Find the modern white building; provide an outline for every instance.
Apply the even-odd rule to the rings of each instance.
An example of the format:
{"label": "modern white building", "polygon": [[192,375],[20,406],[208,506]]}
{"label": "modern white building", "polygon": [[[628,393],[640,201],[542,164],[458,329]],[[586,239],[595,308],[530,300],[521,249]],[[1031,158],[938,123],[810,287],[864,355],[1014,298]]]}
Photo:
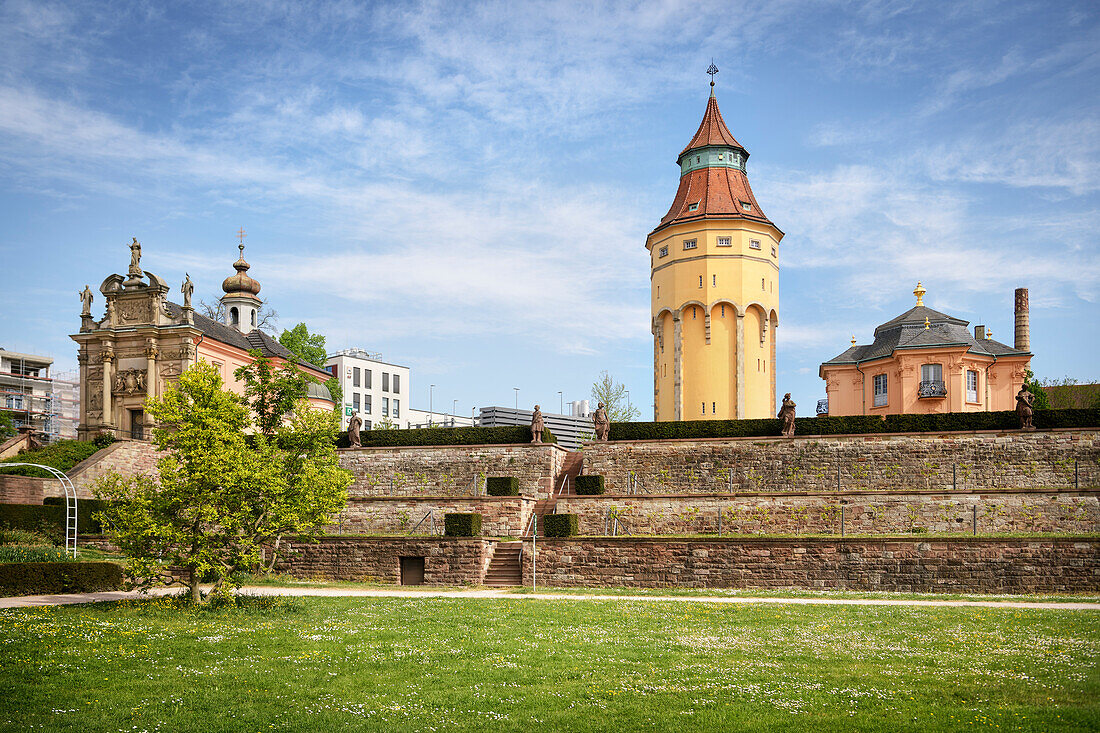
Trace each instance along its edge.
{"label": "modern white building", "polygon": [[356,348],[340,350],[328,357],[325,368],[338,378],[343,392],[343,408],[344,422],[354,412],[358,412],[364,423],[365,430],[386,419],[396,427],[404,429],[410,426],[409,395],[411,391],[409,367],[389,363],[381,360],[381,355]]}
{"label": "modern white building", "polygon": [[28,427],[51,440],[58,438],[57,422],[58,412],[54,397],[51,370],[53,359],[45,356],[8,351],[0,347],[0,409],[10,413],[15,427]]}

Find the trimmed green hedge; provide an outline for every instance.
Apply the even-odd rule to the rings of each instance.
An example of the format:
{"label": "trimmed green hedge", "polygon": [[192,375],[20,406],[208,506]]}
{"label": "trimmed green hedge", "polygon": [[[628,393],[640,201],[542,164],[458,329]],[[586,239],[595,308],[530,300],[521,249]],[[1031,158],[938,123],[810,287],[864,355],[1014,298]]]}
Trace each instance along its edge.
{"label": "trimmed green hedge", "polygon": [[[1016,411],[923,414],[807,417],[796,419],[795,435],[822,435],[915,432],[940,432],[986,430],[1017,430],[1019,423]],[[629,422],[612,424],[609,440],[636,440],[779,436],[781,432],[780,420],[767,419],[682,421],[676,422]],[[1061,410],[1035,410],[1033,422],[1037,429],[1100,427],[1100,409],[1065,409]]]}
{"label": "trimmed green hedge", "polygon": [[[361,444],[366,447],[454,445],[476,445],[530,443],[530,428],[526,426],[505,426],[503,427],[480,427],[426,428],[403,430],[370,430],[361,432]],[[337,442],[339,448],[350,447],[346,431],[339,435]],[[543,429],[543,443],[557,443],[557,440],[548,429]]]}
{"label": "trimmed green hedge", "polygon": [[38,449],[24,452],[16,456],[0,461],[0,474],[19,475],[48,478],[53,478],[49,473],[41,469],[26,467],[2,468],[3,463],[13,462],[34,463],[50,466],[64,472],[66,472],[101,449],[93,441],[61,440]]}
{"label": "trimmed green hedge", "polygon": [[122,566],[108,562],[66,562],[48,563],[10,563],[0,564],[0,596],[75,593],[117,590],[123,585]]}
{"label": "trimmed green hedge", "polygon": [[481,535],[482,521],[482,515],[479,513],[445,513],[444,518],[445,536],[456,537],[473,537]]}
{"label": "trimmed green hedge", "polygon": [[36,532],[46,530],[55,535],[58,531],[63,532],[65,513],[64,507],[26,504],[0,504],[0,527]]}
{"label": "trimmed green hedge", "polygon": [[602,475],[579,475],[575,478],[574,485],[576,494],[581,495],[600,495],[605,493],[605,477]]}
{"label": "trimmed green hedge", "polygon": [[542,522],[543,536],[548,537],[568,537],[578,535],[578,515],[574,514],[548,514],[542,517]]}
{"label": "trimmed green hedge", "polygon": [[518,496],[520,492],[520,486],[518,477],[510,476],[505,477],[487,477],[486,482],[486,493],[490,496]]}
{"label": "trimmed green hedge", "polygon": [[[103,530],[100,522],[94,518],[94,514],[105,510],[111,502],[98,499],[77,499],[77,510],[78,532],[82,534],[101,534]],[[43,500],[43,504],[47,506],[61,506],[62,517],[64,513],[64,497],[48,497]]]}

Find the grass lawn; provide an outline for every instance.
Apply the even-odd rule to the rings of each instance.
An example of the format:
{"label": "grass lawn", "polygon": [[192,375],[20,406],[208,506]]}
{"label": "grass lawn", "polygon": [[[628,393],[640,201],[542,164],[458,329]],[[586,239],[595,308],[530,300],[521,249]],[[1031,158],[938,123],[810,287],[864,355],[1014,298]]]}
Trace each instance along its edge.
{"label": "grass lawn", "polygon": [[415,730],[785,730],[1079,730],[1100,728],[1100,612],[966,608],[793,607],[771,605],[724,607],[674,602],[328,598],[256,599],[257,607],[192,610],[167,599],[0,611],[0,729],[126,731]]}

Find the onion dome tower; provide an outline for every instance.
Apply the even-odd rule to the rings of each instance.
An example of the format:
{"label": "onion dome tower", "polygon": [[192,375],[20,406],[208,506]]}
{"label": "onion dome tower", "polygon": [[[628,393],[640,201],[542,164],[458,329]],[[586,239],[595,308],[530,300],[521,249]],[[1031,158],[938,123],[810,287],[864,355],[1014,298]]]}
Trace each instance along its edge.
{"label": "onion dome tower", "polygon": [[242,240],[239,245],[240,255],[234,266],[237,272],[223,280],[222,287],[225,294],[221,299],[224,309],[225,324],[244,333],[249,333],[257,327],[257,314],[262,302],[258,296],[261,287],[259,282],[247,274],[250,266],[244,259],[243,230],[240,234]]}
{"label": "onion dome tower", "polygon": [[775,330],[778,323],[779,274],[778,251],[783,234],[763,212],[750,187],[746,171],[748,152],[732,135],[722,117],[714,92],[715,65],[709,68],[711,91],[699,129],[677,158],[681,178],[672,206],[646,240],[651,259],[652,332],[654,337],[654,419],[658,421],[773,417],[776,409],[775,364]]}

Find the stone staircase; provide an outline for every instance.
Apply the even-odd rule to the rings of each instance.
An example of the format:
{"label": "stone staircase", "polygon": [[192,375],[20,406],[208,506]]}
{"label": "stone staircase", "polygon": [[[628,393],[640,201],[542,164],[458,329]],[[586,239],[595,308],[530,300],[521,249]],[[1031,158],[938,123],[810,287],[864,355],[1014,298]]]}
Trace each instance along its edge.
{"label": "stone staircase", "polygon": [[484,578],[484,585],[494,587],[518,586],[522,584],[521,552],[523,544],[520,540],[513,542],[501,542],[495,546],[493,555]]}
{"label": "stone staircase", "polygon": [[[575,493],[574,484],[576,476],[580,474],[583,467],[583,453],[579,451],[572,451],[566,455],[561,470],[555,478],[551,491],[551,497],[537,500],[533,510],[533,515],[538,517],[541,526],[542,519],[545,515],[555,513],[558,488],[563,486],[563,481],[568,477],[561,494],[570,495]],[[533,531],[533,524],[529,521],[524,531],[523,537],[530,537]]]}

